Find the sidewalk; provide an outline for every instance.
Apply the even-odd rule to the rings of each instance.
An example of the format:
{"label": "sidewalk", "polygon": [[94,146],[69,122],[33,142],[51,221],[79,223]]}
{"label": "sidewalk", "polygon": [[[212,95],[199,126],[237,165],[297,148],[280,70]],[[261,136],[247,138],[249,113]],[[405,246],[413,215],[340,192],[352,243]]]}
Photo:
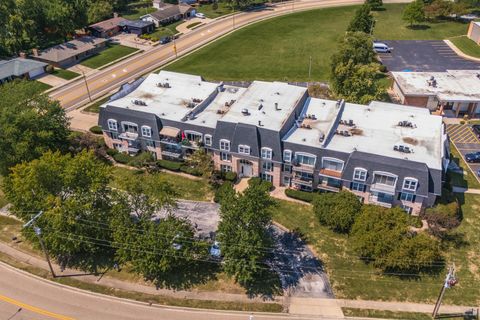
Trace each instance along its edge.
{"label": "sidewalk", "polygon": [[[409,312],[430,313],[433,311],[434,305],[432,304],[428,304],[405,302],[394,302],[376,301],[356,300],[338,299],[338,304],[342,307],[365,309],[384,310],[402,312]],[[440,309],[440,313],[462,313],[473,308],[478,308],[478,306],[461,306],[441,305]]]}
{"label": "sidewalk", "polygon": [[[241,294],[235,294],[216,291],[201,291],[195,290],[189,291],[179,290],[177,291],[165,289],[156,289],[153,285],[151,286],[144,284],[124,281],[100,274],[96,276],[89,274],[84,274],[84,272],[73,269],[65,269],[62,273],[58,264],[53,264],[54,271],[57,276],[67,277],[71,275],[77,280],[85,282],[126,291],[132,291],[155,295],[169,296],[174,298],[183,299],[208,300],[250,303],[254,302],[259,303],[270,303],[274,302],[282,304],[283,297],[277,297],[272,301],[265,301],[260,297],[250,299],[247,295]],[[0,251],[16,260],[41,269],[49,270],[47,262],[42,258],[28,254],[0,241]]]}
{"label": "sidewalk", "polygon": [[470,189],[461,187],[457,187],[455,185],[452,189],[453,192],[460,193],[477,194],[479,194],[480,196],[480,189]]}

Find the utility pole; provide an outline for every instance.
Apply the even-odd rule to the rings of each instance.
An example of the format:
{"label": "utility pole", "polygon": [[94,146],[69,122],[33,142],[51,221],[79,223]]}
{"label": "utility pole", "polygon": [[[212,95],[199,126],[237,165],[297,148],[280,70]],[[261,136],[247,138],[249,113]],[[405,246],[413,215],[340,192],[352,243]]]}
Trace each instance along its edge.
{"label": "utility pole", "polygon": [[175,39],[175,35],[171,36],[173,37],[173,48],[175,56],[175,59],[179,58],[178,57],[176,44]]}
{"label": "utility pole", "polygon": [[311,78],[311,74],[312,60],[312,56],[310,56],[309,61],[309,69],[308,76],[309,80]]}
{"label": "utility pole", "polygon": [[83,70],[81,70],[85,84],[87,91],[90,103],[91,101],[92,103],[92,100],[88,85],[87,81],[86,76]]}
{"label": "utility pole", "polygon": [[455,266],[453,263],[453,265],[449,267],[449,271],[446,277],[443,285],[438,298],[435,305],[434,309],[432,313],[432,319],[436,319],[438,314],[441,303],[446,289],[453,287],[458,282],[456,278],[455,277]]}
{"label": "utility pole", "polygon": [[41,230],[39,227],[35,226],[35,221],[43,215],[43,211],[41,211],[37,214],[33,218],[23,225],[23,229],[24,228],[32,226],[37,237],[40,243],[42,249],[44,253],[49,267],[53,278],[57,277],[56,276],[50,261],[49,256],[42,238],[41,237]]}

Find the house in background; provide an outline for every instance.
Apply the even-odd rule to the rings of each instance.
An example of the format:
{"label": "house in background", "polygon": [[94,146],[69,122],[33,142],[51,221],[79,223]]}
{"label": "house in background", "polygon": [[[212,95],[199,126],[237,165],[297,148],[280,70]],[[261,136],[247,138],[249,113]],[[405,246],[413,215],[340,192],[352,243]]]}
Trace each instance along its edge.
{"label": "house in background", "polygon": [[191,17],[194,17],[196,12],[194,8],[189,5],[185,4],[174,5],[168,4],[162,2],[158,4],[159,8],[160,9],[155,12],[142,16],[140,20],[152,22],[155,24],[156,28],[157,27],[175,22],[182,19],[187,19]]}
{"label": "house in background", "polygon": [[88,29],[94,37],[107,38],[115,35],[122,31],[119,25],[122,21],[123,22],[128,20],[122,17],[119,17],[117,13],[114,13],[114,17],[110,19],[98,22],[89,26]]}
{"label": "house in background", "polygon": [[34,77],[39,76],[45,73],[45,69],[48,64],[46,63],[29,59],[19,58],[8,60],[0,60],[0,84],[13,80],[17,78],[23,78],[30,79]]}
{"label": "house in background", "polygon": [[49,48],[41,51],[33,50],[33,54],[30,58],[47,63],[55,67],[64,68],[71,66],[103,50],[106,46],[107,40],[103,38],[99,38],[86,36],[58,45]]}
{"label": "house in background", "polygon": [[137,20],[132,21],[128,20],[124,20],[119,23],[119,27],[121,28],[121,31],[133,34],[140,35],[149,33],[153,32],[155,28],[155,24],[151,21]]}
{"label": "house in background", "polygon": [[480,117],[480,70],[448,70],[445,72],[391,72],[394,80],[393,89],[395,94],[399,99],[402,104],[428,108],[432,112],[436,111],[447,116],[457,117],[467,115],[470,117]]}
{"label": "house in background", "polygon": [[467,34],[468,38],[469,38],[475,42],[480,45],[480,22],[471,21],[469,27]]}

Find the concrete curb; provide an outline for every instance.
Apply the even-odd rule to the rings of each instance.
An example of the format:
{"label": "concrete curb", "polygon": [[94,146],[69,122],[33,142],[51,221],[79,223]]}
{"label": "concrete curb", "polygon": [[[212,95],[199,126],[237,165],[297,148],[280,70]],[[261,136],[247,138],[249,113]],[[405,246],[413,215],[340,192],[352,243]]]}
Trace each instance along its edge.
{"label": "concrete curb", "polygon": [[444,40],[444,41],[456,54],[465,59],[476,62],[480,62],[480,58],[473,57],[466,54],[457,47],[449,40]]}

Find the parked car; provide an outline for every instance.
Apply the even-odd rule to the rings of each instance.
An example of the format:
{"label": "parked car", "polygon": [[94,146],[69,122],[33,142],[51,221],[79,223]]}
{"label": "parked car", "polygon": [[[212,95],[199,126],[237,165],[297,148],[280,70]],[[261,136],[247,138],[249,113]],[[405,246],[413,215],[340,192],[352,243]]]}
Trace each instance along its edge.
{"label": "parked car", "polygon": [[468,162],[472,163],[476,163],[480,162],[480,151],[478,152],[477,152],[465,154],[465,160]]}
{"label": "parked car", "polygon": [[160,40],[160,44],[164,44],[168,43],[172,41],[172,38],[169,36],[164,36],[166,37],[162,37]]}
{"label": "parked car", "polygon": [[389,53],[391,52],[393,48],[389,47],[387,44],[380,42],[374,42],[373,44],[373,48],[375,52],[380,53]]}
{"label": "parked car", "polygon": [[202,19],[205,19],[206,18],[205,14],[201,13],[197,13],[196,12],[195,17]]}
{"label": "parked car", "polygon": [[473,125],[472,128],[473,131],[478,138],[480,138],[480,125]]}

